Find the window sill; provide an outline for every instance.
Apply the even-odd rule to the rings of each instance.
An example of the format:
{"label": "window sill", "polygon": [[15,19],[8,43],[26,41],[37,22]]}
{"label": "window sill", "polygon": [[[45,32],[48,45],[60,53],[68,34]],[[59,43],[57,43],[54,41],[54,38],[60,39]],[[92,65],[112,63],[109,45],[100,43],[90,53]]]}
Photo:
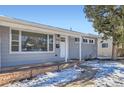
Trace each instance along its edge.
{"label": "window sill", "polygon": [[55,51],[53,51],[41,52],[33,51],[35,52],[11,52],[8,54],[37,54],[50,53],[55,53]]}

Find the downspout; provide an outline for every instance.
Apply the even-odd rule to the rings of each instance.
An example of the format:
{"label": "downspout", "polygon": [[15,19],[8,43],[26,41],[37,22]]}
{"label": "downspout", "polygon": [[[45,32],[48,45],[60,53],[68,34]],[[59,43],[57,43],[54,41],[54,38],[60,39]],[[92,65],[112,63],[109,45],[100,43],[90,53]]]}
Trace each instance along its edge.
{"label": "downspout", "polygon": [[68,40],[68,36],[65,37],[65,43],[66,41],[65,45],[66,49],[65,47],[65,62],[68,62],[68,51],[69,51],[68,47],[69,43]]}
{"label": "downspout", "polygon": [[80,36],[79,41],[79,60],[81,63],[82,59],[82,36]]}

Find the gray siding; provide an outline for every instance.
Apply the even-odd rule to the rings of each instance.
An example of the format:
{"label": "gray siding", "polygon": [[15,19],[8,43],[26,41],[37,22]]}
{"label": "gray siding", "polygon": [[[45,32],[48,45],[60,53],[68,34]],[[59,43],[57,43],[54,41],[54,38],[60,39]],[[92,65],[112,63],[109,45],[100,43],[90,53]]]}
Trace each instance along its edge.
{"label": "gray siding", "polygon": [[75,38],[73,37],[69,37],[69,59],[79,59],[79,43],[75,42]]}
{"label": "gray siding", "polygon": [[7,27],[3,29],[3,27],[0,27],[1,31],[2,29],[1,35],[2,39],[0,40],[2,41],[1,44],[2,42],[1,47],[2,51],[1,51],[2,53],[1,58],[2,62],[2,66],[13,66],[27,64],[43,63],[44,62],[58,61],[62,61],[65,59],[60,58],[60,51],[59,47],[58,49],[55,49],[55,53],[32,53],[28,54],[30,53],[26,54],[10,54],[9,51],[9,28]]}
{"label": "gray siding", "polygon": [[86,59],[89,58],[87,59],[93,58],[97,58],[97,39],[89,37],[91,38],[88,39],[94,39],[94,44],[88,44],[90,43],[86,44],[82,44],[82,59]]}
{"label": "gray siding", "polygon": [[96,58],[97,56],[97,45],[95,44],[82,44],[82,59],[92,58]]}
{"label": "gray siding", "polygon": [[[8,66],[14,66],[18,65],[31,64],[39,63],[48,62],[60,61],[64,61],[64,59],[60,57],[60,48],[55,48],[55,52],[53,53],[30,53],[30,54],[28,53],[24,54],[26,53],[20,54],[10,54],[9,52],[9,48],[10,44],[9,46],[10,41],[9,36],[9,27],[4,27],[0,26],[0,30],[1,42],[0,46],[1,48],[0,53],[0,57],[1,61],[0,59],[1,64],[3,67]],[[89,58],[93,57],[94,59],[97,55],[97,44],[82,44],[82,58]],[[75,38],[73,37],[69,37],[69,59],[79,59],[79,43],[77,42],[75,42]],[[58,41],[56,41],[54,42],[58,43]],[[57,36],[54,38],[58,38]]]}
{"label": "gray siding", "polygon": [[[82,42],[82,59],[92,58],[96,58],[97,56],[97,46],[96,42],[97,42],[95,38],[95,44],[83,44]],[[69,37],[69,59],[79,59],[79,43],[77,42],[75,42],[75,38],[73,37]]]}

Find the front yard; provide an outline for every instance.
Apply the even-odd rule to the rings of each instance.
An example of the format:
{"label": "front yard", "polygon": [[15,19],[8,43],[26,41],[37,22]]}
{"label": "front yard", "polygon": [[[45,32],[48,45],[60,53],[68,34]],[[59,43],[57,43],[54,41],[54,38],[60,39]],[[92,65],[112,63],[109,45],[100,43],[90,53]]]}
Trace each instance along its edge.
{"label": "front yard", "polygon": [[124,85],[124,66],[123,62],[111,61],[104,61],[95,60],[91,61],[86,61],[86,62],[81,64],[80,67],[75,66],[58,72],[47,72],[44,76],[43,74],[33,78],[19,81],[15,82],[6,85],[4,86],[19,87],[40,87],[53,86],[51,87],[58,86],[63,86],[68,87],[72,86],[77,87],[75,86],[90,87],[123,87]]}
{"label": "front yard", "polygon": [[97,69],[98,69],[96,73],[91,80],[87,81],[84,83],[82,83],[82,80],[68,84],[67,86],[77,86],[92,87],[123,87],[124,85],[124,64],[123,62],[111,61],[102,61],[96,60],[94,61],[86,61],[88,62],[81,64],[84,65],[85,65],[93,67]]}

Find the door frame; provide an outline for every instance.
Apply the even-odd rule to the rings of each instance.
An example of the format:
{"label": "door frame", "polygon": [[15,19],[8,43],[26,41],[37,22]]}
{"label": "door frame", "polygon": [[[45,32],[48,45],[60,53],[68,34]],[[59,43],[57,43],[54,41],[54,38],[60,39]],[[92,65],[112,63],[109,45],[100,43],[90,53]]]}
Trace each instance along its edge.
{"label": "door frame", "polygon": [[[62,36],[64,35],[60,36],[60,44],[61,42],[61,37],[64,37],[65,39],[65,55],[64,59],[65,57],[65,62],[69,61],[68,60],[68,54],[69,48],[68,50],[69,46],[69,42],[68,44],[69,37],[67,36]],[[61,44],[60,46],[60,54],[61,52]],[[61,58],[61,53],[60,56]]]}
{"label": "door frame", "polygon": [[[60,56],[61,58],[65,58],[66,57],[66,37],[65,36],[61,36],[60,39]],[[62,43],[61,38],[64,38],[65,39],[64,42],[65,44],[64,49],[65,51],[63,51],[64,53],[64,57],[61,56],[61,51],[62,53],[61,48],[61,41]]]}

